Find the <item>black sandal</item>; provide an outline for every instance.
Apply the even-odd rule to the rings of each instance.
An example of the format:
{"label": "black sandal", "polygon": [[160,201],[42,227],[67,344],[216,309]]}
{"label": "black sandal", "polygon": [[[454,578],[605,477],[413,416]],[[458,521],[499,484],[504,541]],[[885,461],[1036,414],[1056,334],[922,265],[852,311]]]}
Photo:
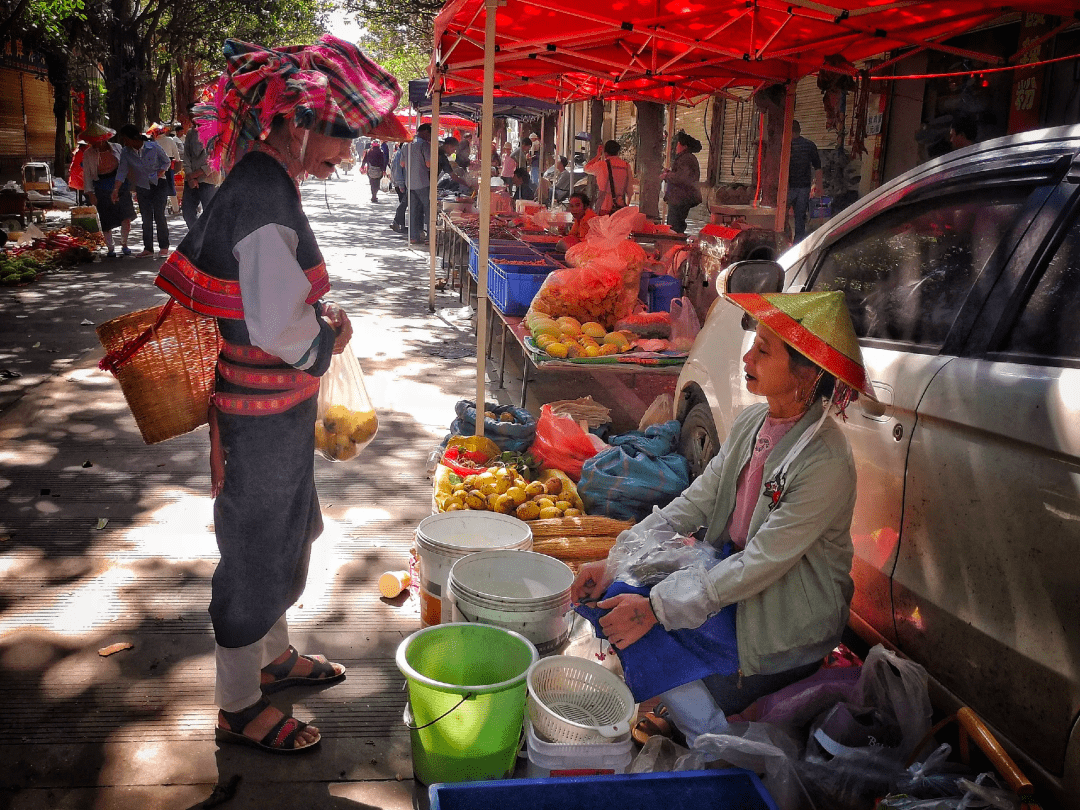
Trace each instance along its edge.
{"label": "black sandal", "polygon": [[243,730],[267,708],[272,704],[264,697],[250,707],[236,712],[220,711],[220,715],[229,727],[225,728],[219,725],[215,727],[215,737],[217,741],[254,747],[274,754],[295,754],[315,748],[321,741],[321,735],[312,743],[297,748],[294,744],[298,735],[309,725],[286,714],[261,740],[256,740],[243,734]]}
{"label": "black sandal", "polygon": [[[290,645],[290,654],[287,660],[279,664],[268,664],[261,671],[275,679],[260,686],[264,694],[271,694],[290,687],[299,685],[318,686],[336,684],[346,677],[345,669],[342,665],[329,662],[323,655],[302,655]],[[289,676],[300,657],[312,663],[312,671],[306,676]],[[340,672],[335,667],[341,667]]]}
{"label": "black sandal", "polygon": [[632,736],[635,741],[643,745],[653,736],[661,736],[669,739],[673,738],[675,731],[674,726],[668,718],[668,711],[666,706],[659,704],[655,709],[642,715],[635,725],[632,730]]}

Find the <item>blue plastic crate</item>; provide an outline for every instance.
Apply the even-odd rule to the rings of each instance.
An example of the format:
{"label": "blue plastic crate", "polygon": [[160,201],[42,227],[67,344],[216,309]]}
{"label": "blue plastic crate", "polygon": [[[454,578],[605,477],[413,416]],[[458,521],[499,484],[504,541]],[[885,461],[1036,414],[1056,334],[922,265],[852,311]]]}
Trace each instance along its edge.
{"label": "blue plastic crate", "polygon": [[557,268],[549,261],[543,265],[514,265],[511,260],[492,260],[489,264],[489,278],[488,296],[494,305],[505,315],[513,316],[522,315],[527,311],[533,298],[539,290],[548,274]]}
{"label": "blue plastic crate", "polygon": [[[489,240],[489,258],[499,257],[522,256],[533,258],[539,254],[527,245],[517,240]],[[477,241],[471,241],[470,248],[469,273],[475,281],[478,277],[478,261],[479,245]]]}
{"label": "blue plastic crate", "polygon": [[719,810],[778,810],[776,805],[754,773],[739,769],[508,780],[432,785],[429,789],[430,810],[504,810],[512,807],[521,810],[620,810],[662,807]]}

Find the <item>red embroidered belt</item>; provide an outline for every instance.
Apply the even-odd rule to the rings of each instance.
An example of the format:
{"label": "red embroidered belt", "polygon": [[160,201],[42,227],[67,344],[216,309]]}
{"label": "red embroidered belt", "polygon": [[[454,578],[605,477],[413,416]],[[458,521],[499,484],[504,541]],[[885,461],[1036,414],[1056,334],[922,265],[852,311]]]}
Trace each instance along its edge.
{"label": "red embroidered belt", "polygon": [[[221,412],[238,415],[266,415],[280,413],[318,394],[320,379],[302,371],[282,367],[285,361],[255,347],[224,343],[216,366],[223,380],[247,388],[268,390],[263,394],[215,392],[213,399],[214,404]],[[273,369],[257,367],[271,365],[278,367]],[[240,361],[244,366],[232,361]]]}

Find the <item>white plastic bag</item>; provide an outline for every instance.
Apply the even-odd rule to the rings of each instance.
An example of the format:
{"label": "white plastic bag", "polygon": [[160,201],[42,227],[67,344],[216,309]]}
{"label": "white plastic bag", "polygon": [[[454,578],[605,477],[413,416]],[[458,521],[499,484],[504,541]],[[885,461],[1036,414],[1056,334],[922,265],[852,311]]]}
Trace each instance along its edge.
{"label": "white plastic bag", "polygon": [[683,297],[672,300],[670,305],[671,327],[671,340],[673,348],[678,351],[690,351],[701,327],[700,322],[689,298]]}
{"label": "white plastic bag", "polygon": [[332,461],[345,461],[356,457],[359,453],[376,435],[378,428],[378,419],[365,388],[362,370],[350,342],[341,353],[333,356],[328,369],[321,380],[318,402],[318,416],[315,426],[315,438],[316,450],[325,458]]}
{"label": "white plastic bag", "polygon": [[711,545],[680,534],[666,524],[644,529],[635,527],[620,534],[615,545],[607,556],[606,577],[609,581],[619,581],[635,587],[648,587],[658,583],[674,572],[697,565],[710,569],[720,560],[719,552]]}

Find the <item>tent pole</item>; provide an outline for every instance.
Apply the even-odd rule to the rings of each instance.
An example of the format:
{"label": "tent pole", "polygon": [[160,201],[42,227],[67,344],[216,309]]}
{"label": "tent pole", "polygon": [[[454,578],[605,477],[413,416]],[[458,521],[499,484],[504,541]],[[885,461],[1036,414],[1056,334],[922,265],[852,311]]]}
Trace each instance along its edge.
{"label": "tent pole", "polygon": [[569,142],[570,146],[569,163],[569,168],[571,172],[571,195],[577,191],[576,184],[577,179],[576,172],[576,122],[575,107],[571,103],[569,117]]}
{"label": "tent pole", "polygon": [[[558,124],[556,125],[554,141],[557,144],[553,150],[553,169],[549,207],[554,209],[555,203],[555,186],[558,179],[558,174],[559,152],[558,146],[565,143],[564,139],[560,136],[560,130],[565,130],[566,117],[565,114],[565,102],[561,108],[558,115]],[[543,163],[541,160],[541,172],[543,175]]]}
{"label": "tent pole", "polygon": [[438,160],[440,149],[438,134],[440,113],[441,92],[437,89],[432,92],[431,124],[432,130],[429,175],[428,245],[429,249],[429,312],[435,312],[436,259],[435,250],[438,216],[438,195],[437,191],[438,171]]}
{"label": "tent pole", "polygon": [[[674,160],[675,140],[675,130],[677,109],[677,105],[672,101],[668,106],[667,135],[665,160],[666,168],[671,169]],[[667,195],[662,195],[663,207],[662,212],[665,222],[667,218],[668,204],[663,197]]]}
{"label": "tent pole", "polygon": [[[488,269],[490,234],[491,192],[491,149],[482,149],[479,197],[479,242],[478,265],[477,316],[476,391],[475,401],[478,416],[475,421],[477,436],[484,436],[484,419],[480,415],[485,411],[486,395],[486,347],[488,328]],[[498,0],[485,0],[484,72],[482,106],[482,126],[485,134],[481,142],[488,142],[492,139],[496,17]],[[523,374],[528,374],[526,362]]]}
{"label": "tent pole", "polygon": [[779,179],[776,204],[776,217],[773,229],[778,233],[783,233],[785,229],[789,180],[789,168],[792,138],[792,127],[794,119],[796,95],[796,85],[789,82],[786,86],[785,113],[779,171]]}

